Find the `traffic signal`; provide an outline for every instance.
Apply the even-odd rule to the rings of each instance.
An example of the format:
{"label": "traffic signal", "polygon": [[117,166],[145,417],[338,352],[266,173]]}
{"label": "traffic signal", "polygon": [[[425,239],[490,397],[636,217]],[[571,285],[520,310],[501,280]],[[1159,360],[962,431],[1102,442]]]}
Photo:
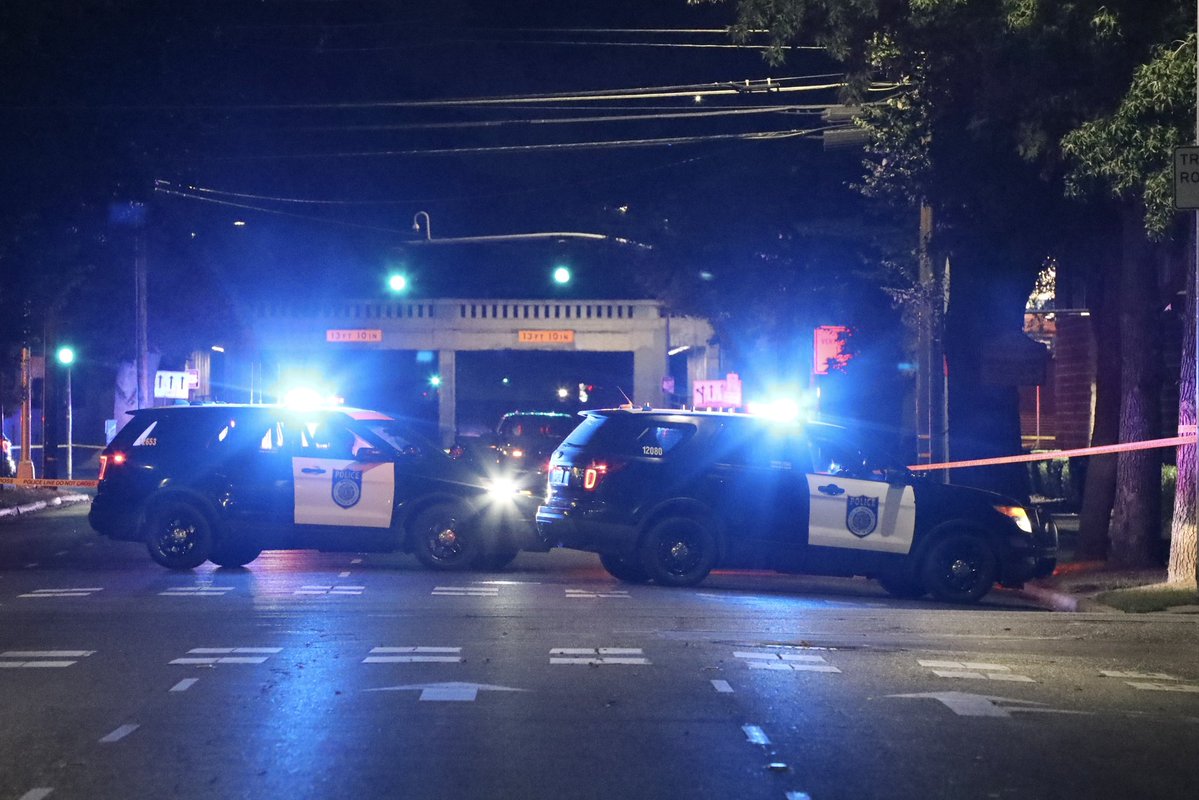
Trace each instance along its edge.
{"label": "traffic signal", "polygon": [[408,290],[409,286],[408,278],[402,273],[390,273],[387,279],[387,286],[389,291],[396,294],[403,294]]}
{"label": "traffic signal", "polygon": [[555,284],[562,286],[570,283],[572,279],[572,274],[570,269],[566,266],[562,265],[557,265],[552,272],[552,278]]}

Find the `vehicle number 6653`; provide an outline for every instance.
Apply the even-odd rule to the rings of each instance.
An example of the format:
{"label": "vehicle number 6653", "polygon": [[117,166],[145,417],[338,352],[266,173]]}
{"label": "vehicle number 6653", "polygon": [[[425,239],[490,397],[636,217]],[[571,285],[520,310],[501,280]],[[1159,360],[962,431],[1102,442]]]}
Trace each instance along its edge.
{"label": "vehicle number 6653", "polygon": [[664,456],[664,449],[659,446],[642,446],[643,455],[650,456]]}

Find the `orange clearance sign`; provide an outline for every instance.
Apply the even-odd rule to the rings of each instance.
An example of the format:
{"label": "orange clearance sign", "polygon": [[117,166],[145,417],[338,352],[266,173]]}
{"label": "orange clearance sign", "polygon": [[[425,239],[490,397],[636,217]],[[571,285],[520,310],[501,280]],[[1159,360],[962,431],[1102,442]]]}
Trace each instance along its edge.
{"label": "orange clearance sign", "polygon": [[518,330],[518,343],[523,344],[572,344],[574,340],[575,330]]}
{"label": "orange clearance sign", "polygon": [[375,343],[382,342],[382,330],[376,329],[328,329],[326,333],[326,342]]}

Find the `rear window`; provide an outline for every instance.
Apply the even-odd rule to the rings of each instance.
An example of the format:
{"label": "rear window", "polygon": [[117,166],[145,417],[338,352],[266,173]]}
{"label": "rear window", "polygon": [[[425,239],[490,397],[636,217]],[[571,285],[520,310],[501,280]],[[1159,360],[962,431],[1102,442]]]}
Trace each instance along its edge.
{"label": "rear window", "polygon": [[590,444],[600,429],[609,422],[609,418],[602,416],[592,415],[584,418],[582,422],[566,437],[564,444],[579,447],[585,447]]}
{"label": "rear window", "polygon": [[630,418],[614,418],[602,416],[589,416],[567,437],[565,444],[578,447],[597,448],[614,455],[641,456],[656,458],[664,457],[692,437],[697,429],[694,425],[650,419]]}
{"label": "rear window", "polygon": [[111,443],[111,448],[131,452],[146,452],[157,449],[200,449],[206,447],[230,422],[228,418],[207,414],[170,413],[166,414],[138,414],[128,421]]}
{"label": "rear window", "polygon": [[560,440],[572,431],[576,424],[575,419],[568,416],[546,415],[531,415],[506,418],[500,425],[500,436],[510,439],[519,438],[538,438]]}

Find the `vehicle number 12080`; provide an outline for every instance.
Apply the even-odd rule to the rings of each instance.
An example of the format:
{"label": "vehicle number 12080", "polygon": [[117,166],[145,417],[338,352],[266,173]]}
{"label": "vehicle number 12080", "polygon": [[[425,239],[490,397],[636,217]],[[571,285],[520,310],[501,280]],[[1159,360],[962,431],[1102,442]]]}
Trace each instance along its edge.
{"label": "vehicle number 12080", "polygon": [[663,447],[657,446],[647,446],[642,446],[643,455],[648,456],[655,456],[660,457],[664,455],[664,451]]}

